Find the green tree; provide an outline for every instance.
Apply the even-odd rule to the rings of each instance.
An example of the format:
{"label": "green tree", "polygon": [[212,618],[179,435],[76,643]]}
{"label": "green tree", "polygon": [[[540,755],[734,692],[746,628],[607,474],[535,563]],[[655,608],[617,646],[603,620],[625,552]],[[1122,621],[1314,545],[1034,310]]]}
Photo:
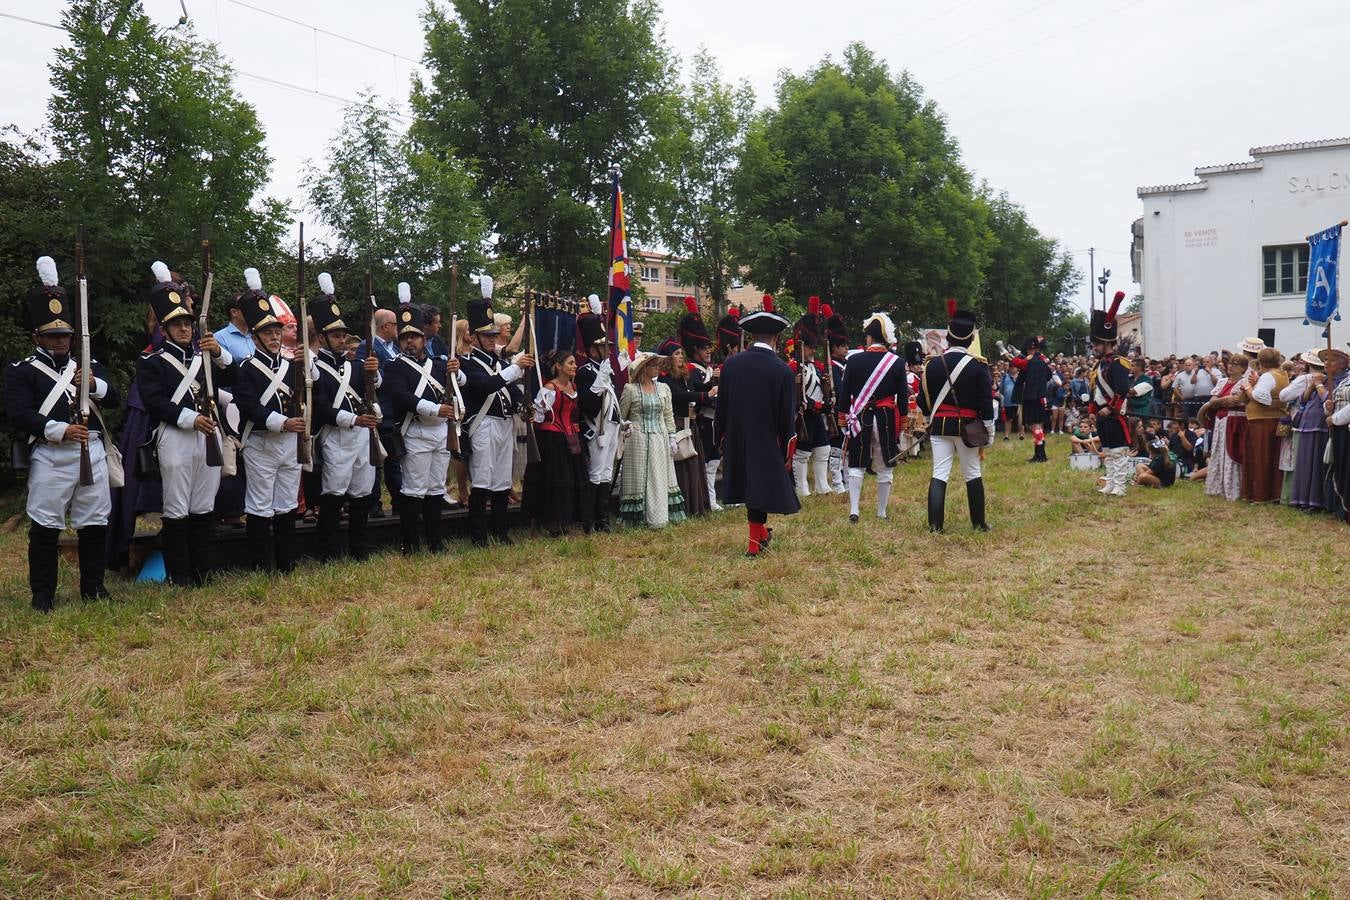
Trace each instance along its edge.
{"label": "green tree", "polygon": [[[52,162],[36,137],[19,133],[11,126],[3,130],[0,140],[0,220],[6,224],[0,230],[0,295],[11,299],[9,314],[0,317],[0,365],[30,354],[33,344],[26,323],[26,306],[22,298],[38,283],[34,264],[37,257],[62,250],[73,236],[73,230],[67,229],[60,210],[60,198],[52,177]],[[60,246],[53,246],[53,240],[60,240]]]}
{"label": "green tree", "polygon": [[391,297],[398,281],[409,280],[420,300],[442,297],[448,285],[443,271],[446,260],[459,263],[463,289],[471,270],[482,264],[486,228],[476,200],[473,176],[455,157],[431,153],[406,134],[400,135],[396,125],[397,107],[367,94],[345,111],[341,128],[328,146],[323,167],[307,161],[301,185],[307,190],[309,206],[334,233],[335,241],[329,261],[341,296],[360,296],[366,261],[369,257],[378,297]]}
{"label": "green tree", "polygon": [[660,155],[666,162],[667,199],[661,205],[666,211],[658,233],[670,252],[683,258],[674,268],[681,281],[702,287],[714,301],[714,310],[719,316],[724,309],[730,282],[740,273],[731,251],[736,238],[733,184],[738,159],[754,112],[754,92],[746,82],[733,87],[723,82],[715,58],[704,49],[694,59],[690,82],[675,98],[675,126],[663,136]]}
{"label": "green tree", "polygon": [[211,225],[217,254],[217,284],[242,286],[244,266],[276,264],[287,211],[277,200],[256,200],[271,163],[254,110],[234,92],[231,70],[213,44],[196,39],[189,30],[180,34],[157,29],[136,0],[74,0],[62,18],[70,38],[51,67],[50,130],[58,159],[51,169],[62,203],[65,225],[54,253],[64,279],[72,279],[71,239],[76,221],[87,224],[91,317],[96,329],[96,353],[126,375],[144,339],[146,308],[142,295],[151,282],[150,263],[158,257],[191,277],[197,272],[199,226]]}
{"label": "green tree", "polygon": [[[1055,240],[1044,236],[1030,223],[1023,208],[1009,199],[1006,193],[992,194],[986,186],[981,193],[988,210],[987,222],[992,238],[984,280],[979,293],[978,308],[988,331],[1018,343],[1035,333],[1064,332],[1075,324],[1067,318],[1073,311],[1068,299],[1079,286],[1081,277],[1070,256],[1062,251]],[[1086,333],[1086,326],[1078,336]]]}
{"label": "green tree", "polygon": [[945,297],[973,301],[981,285],[989,239],[982,206],[972,192],[971,180],[939,111],[906,72],[897,77],[862,44],[848,46],[841,64],[828,57],[804,76],[784,75],[778,84],[776,108],[763,113],[750,128],[736,181],[743,258],[748,262],[750,280],[769,291],[787,287],[796,296],[821,295],[853,321],[879,307],[913,322],[941,322]]}
{"label": "green tree", "polygon": [[622,167],[628,225],[634,239],[651,232],[659,172],[656,137],[669,127],[671,68],[667,51],[659,39],[659,8],[655,0],[462,0],[452,14],[432,2],[424,14],[429,80],[413,87],[414,137],[436,157],[459,156],[477,172],[480,200],[496,242],[495,253],[522,264],[532,284],[553,289],[596,290],[604,283],[608,269],[609,168],[615,163]]}

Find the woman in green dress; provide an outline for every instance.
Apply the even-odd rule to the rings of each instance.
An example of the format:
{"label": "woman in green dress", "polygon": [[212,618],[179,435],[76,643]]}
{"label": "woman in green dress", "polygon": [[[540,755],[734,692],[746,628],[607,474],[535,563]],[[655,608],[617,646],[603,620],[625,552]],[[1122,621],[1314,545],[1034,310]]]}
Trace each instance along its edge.
{"label": "woman in green dress", "polygon": [[656,380],[660,356],[640,352],[629,368],[629,380],[620,399],[620,410],[625,436],[621,473],[620,518],[624,523],[659,528],[685,519],[684,499],[677,482],[673,458],[673,438],[675,427],[670,389]]}

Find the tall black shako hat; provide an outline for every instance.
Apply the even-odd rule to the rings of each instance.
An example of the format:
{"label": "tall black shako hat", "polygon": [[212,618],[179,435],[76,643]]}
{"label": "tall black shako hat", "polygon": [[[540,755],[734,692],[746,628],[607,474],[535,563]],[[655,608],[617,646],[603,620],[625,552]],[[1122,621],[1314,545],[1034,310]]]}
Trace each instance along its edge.
{"label": "tall black shako hat", "polygon": [[247,289],[241,297],[240,308],[250,331],[255,331],[270,326],[282,324],[275,311],[268,295],[263,292],[260,274],[256,268],[247,268],[244,273]]}
{"label": "tall black shako hat", "polygon": [[600,315],[589,313],[583,313],[578,319],[578,326],[583,348],[608,343],[604,320]]}
{"label": "tall black shako hat", "polygon": [[330,273],[324,272],[316,276],[322,295],[309,301],[307,311],[316,329],[320,332],[326,332],[339,330],[348,331],[348,327],[342,318],[342,314],[334,295],[334,283]]}
{"label": "tall black shako hat", "polygon": [[482,274],[477,277],[481,295],[481,299],[473,299],[468,302],[467,307],[468,329],[473,333],[486,333],[496,331],[497,327],[494,320],[494,311],[491,304],[494,282],[493,276]]}
{"label": "tall black shako hat", "polygon": [[774,309],[774,301],[771,295],[766,294],[762,297],[761,310],[739,317],[739,325],[742,330],[750,334],[779,334],[791,324],[783,317],[777,314]]}
{"label": "tall black shako hat", "polygon": [[41,285],[30,290],[26,296],[29,329],[35,333],[52,335],[73,334],[74,328],[72,324],[74,317],[64,289],[60,287],[55,263],[51,256],[44,256],[37,259],[36,264]]}
{"label": "tall black shako hat", "polygon": [[1125,292],[1117,291],[1108,310],[1093,309],[1091,318],[1090,335],[1093,342],[1115,343],[1118,339],[1118,328],[1117,315],[1119,308],[1125,297]]}
{"label": "tall black shako hat", "polygon": [[972,311],[959,309],[955,299],[947,299],[947,308],[949,322],[947,333],[948,343],[966,346],[973,342],[978,324],[976,314]]}
{"label": "tall black shako hat", "polygon": [[425,315],[422,306],[415,304],[401,304],[396,313],[399,337],[410,334],[424,335]]}
{"label": "tall black shako hat", "polygon": [[833,345],[847,345],[849,341],[849,334],[846,322],[842,316],[834,311],[830,305],[822,304],[821,311],[825,321],[825,328],[829,342]]}
{"label": "tall black shako hat", "polygon": [[712,342],[702,318],[697,300],[691,296],[686,296],[683,300],[686,310],[678,324],[678,339],[686,354],[691,354],[693,350],[699,347],[710,345]]}
{"label": "tall black shako hat", "polygon": [[171,271],[165,263],[157,260],[150,266],[156,282],[148,291],[147,299],[156,318],[162,325],[179,318],[192,315],[183,298],[186,292],[183,285],[173,282]]}
{"label": "tall black shako hat", "polygon": [[798,319],[793,328],[795,338],[805,345],[813,348],[821,344],[821,301],[819,296],[811,295],[808,302],[808,312]]}
{"label": "tall black shako hat", "polygon": [[727,312],[718,322],[716,334],[716,341],[719,352],[724,353],[732,347],[740,346],[741,335],[739,320],[742,313],[741,308],[733,306],[728,308]]}

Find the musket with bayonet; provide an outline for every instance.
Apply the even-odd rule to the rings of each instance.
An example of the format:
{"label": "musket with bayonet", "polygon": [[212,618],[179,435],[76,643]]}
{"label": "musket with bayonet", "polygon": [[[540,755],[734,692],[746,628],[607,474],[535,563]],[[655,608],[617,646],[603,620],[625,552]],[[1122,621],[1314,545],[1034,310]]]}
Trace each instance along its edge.
{"label": "musket with bayonet", "polygon": [[[465,408],[456,372],[452,372],[447,369],[447,380],[449,384],[448,397],[453,414],[447,422],[447,435],[446,448],[453,454],[459,454],[461,449],[461,424]],[[458,267],[456,262],[450,266],[449,306],[449,337],[447,344],[451,358],[457,358],[457,328],[457,295]]]}
{"label": "musket with bayonet", "polygon": [[[375,344],[376,329],[375,316],[378,306],[373,287],[373,280],[368,256],[365,272],[365,292],[367,297],[368,309],[365,317],[366,329],[366,360],[378,359]],[[376,378],[367,373],[363,373],[363,414],[377,417],[377,395]],[[371,427],[369,431],[369,464],[378,468],[381,464],[381,446],[377,427]]]}
{"label": "musket with bayonet", "polygon": [[302,221],[299,225],[298,254],[298,287],[295,301],[300,331],[300,353],[291,361],[293,366],[298,359],[301,368],[293,377],[291,400],[292,416],[302,418],[304,422],[304,430],[297,435],[297,461],[307,470],[313,466],[310,442],[313,377],[310,368],[310,356],[308,318],[304,301],[305,280],[304,225]]}
{"label": "musket with bayonet", "polygon": [[[90,398],[92,374],[91,361],[91,342],[88,321],[89,311],[87,278],[85,268],[85,228],[81,223],[77,228],[75,255],[78,289],[78,329],[77,336],[79,355],[78,364],[79,378],[76,423],[87,428],[90,420],[91,402]],[[81,443],[79,467],[79,484],[88,487],[94,483],[88,436]]]}
{"label": "musket with bayonet", "polygon": [[528,370],[523,381],[526,396],[522,405],[521,415],[526,427],[527,455],[527,462],[539,462],[541,458],[533,421],[534,409],[533,402],[538,390],[538,383],[532,391],[530,384],[530,374],[534,374],[535,380],[539,383],[535,315],[536,294],[532,291],[526,291],[523,310],[525,333],[524,340],[525,350],[535,361],[535,366]]}
{"label": "musket with bayonet", "polygon": [[[205,436],[205,460],[208,467],[219,468],[224,464],[219,432],[220,422],[216,407],[213,374],[214,363],[209,353],[203,353],[203,367],[205,390],[198,405],[198,413],[207,417],[217,429],[214,433]],[[201,249],[203,276],[203,291],[197,315],[198,337],[199,341],[208,335],[208,315],[213,283],[213,272],[209,226],[202,225]]]}

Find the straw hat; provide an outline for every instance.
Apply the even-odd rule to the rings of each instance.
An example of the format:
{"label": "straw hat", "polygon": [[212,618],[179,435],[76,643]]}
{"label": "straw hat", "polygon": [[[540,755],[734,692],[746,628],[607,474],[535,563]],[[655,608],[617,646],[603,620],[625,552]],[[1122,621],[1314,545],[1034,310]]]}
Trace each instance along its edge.
{"label": "straw hat", "polygon": [[1337,354],[1346,359],[1350,359],[1350,352],[1344,349],[1332,347],[1334,348],[1327,348],[1316,351],[1320,360],[1324,363],[1330,354]]}
{"label": "straw hat", "polygon": [[630,381],[636,381],[642,369],[648,365],[657,363],[660,358],[657,354],[645,351],[640,351],[630,364],[628,368],[628,374]]}
{"label": "straw hat", "polygon": [[1240,342],[1239,346],[1239,350],[1245,354],[1252,357],[1256,356],[1260,351],[1266,348],[1264,341],[1258,337],[1249,337]]}
{"label": "straw hat", "polygon": [[1303,352],[1298,358],[1307,364],[1319,368],[1324,367],[1324,360],[1321,358],[1319,350],[1314,349]]}

